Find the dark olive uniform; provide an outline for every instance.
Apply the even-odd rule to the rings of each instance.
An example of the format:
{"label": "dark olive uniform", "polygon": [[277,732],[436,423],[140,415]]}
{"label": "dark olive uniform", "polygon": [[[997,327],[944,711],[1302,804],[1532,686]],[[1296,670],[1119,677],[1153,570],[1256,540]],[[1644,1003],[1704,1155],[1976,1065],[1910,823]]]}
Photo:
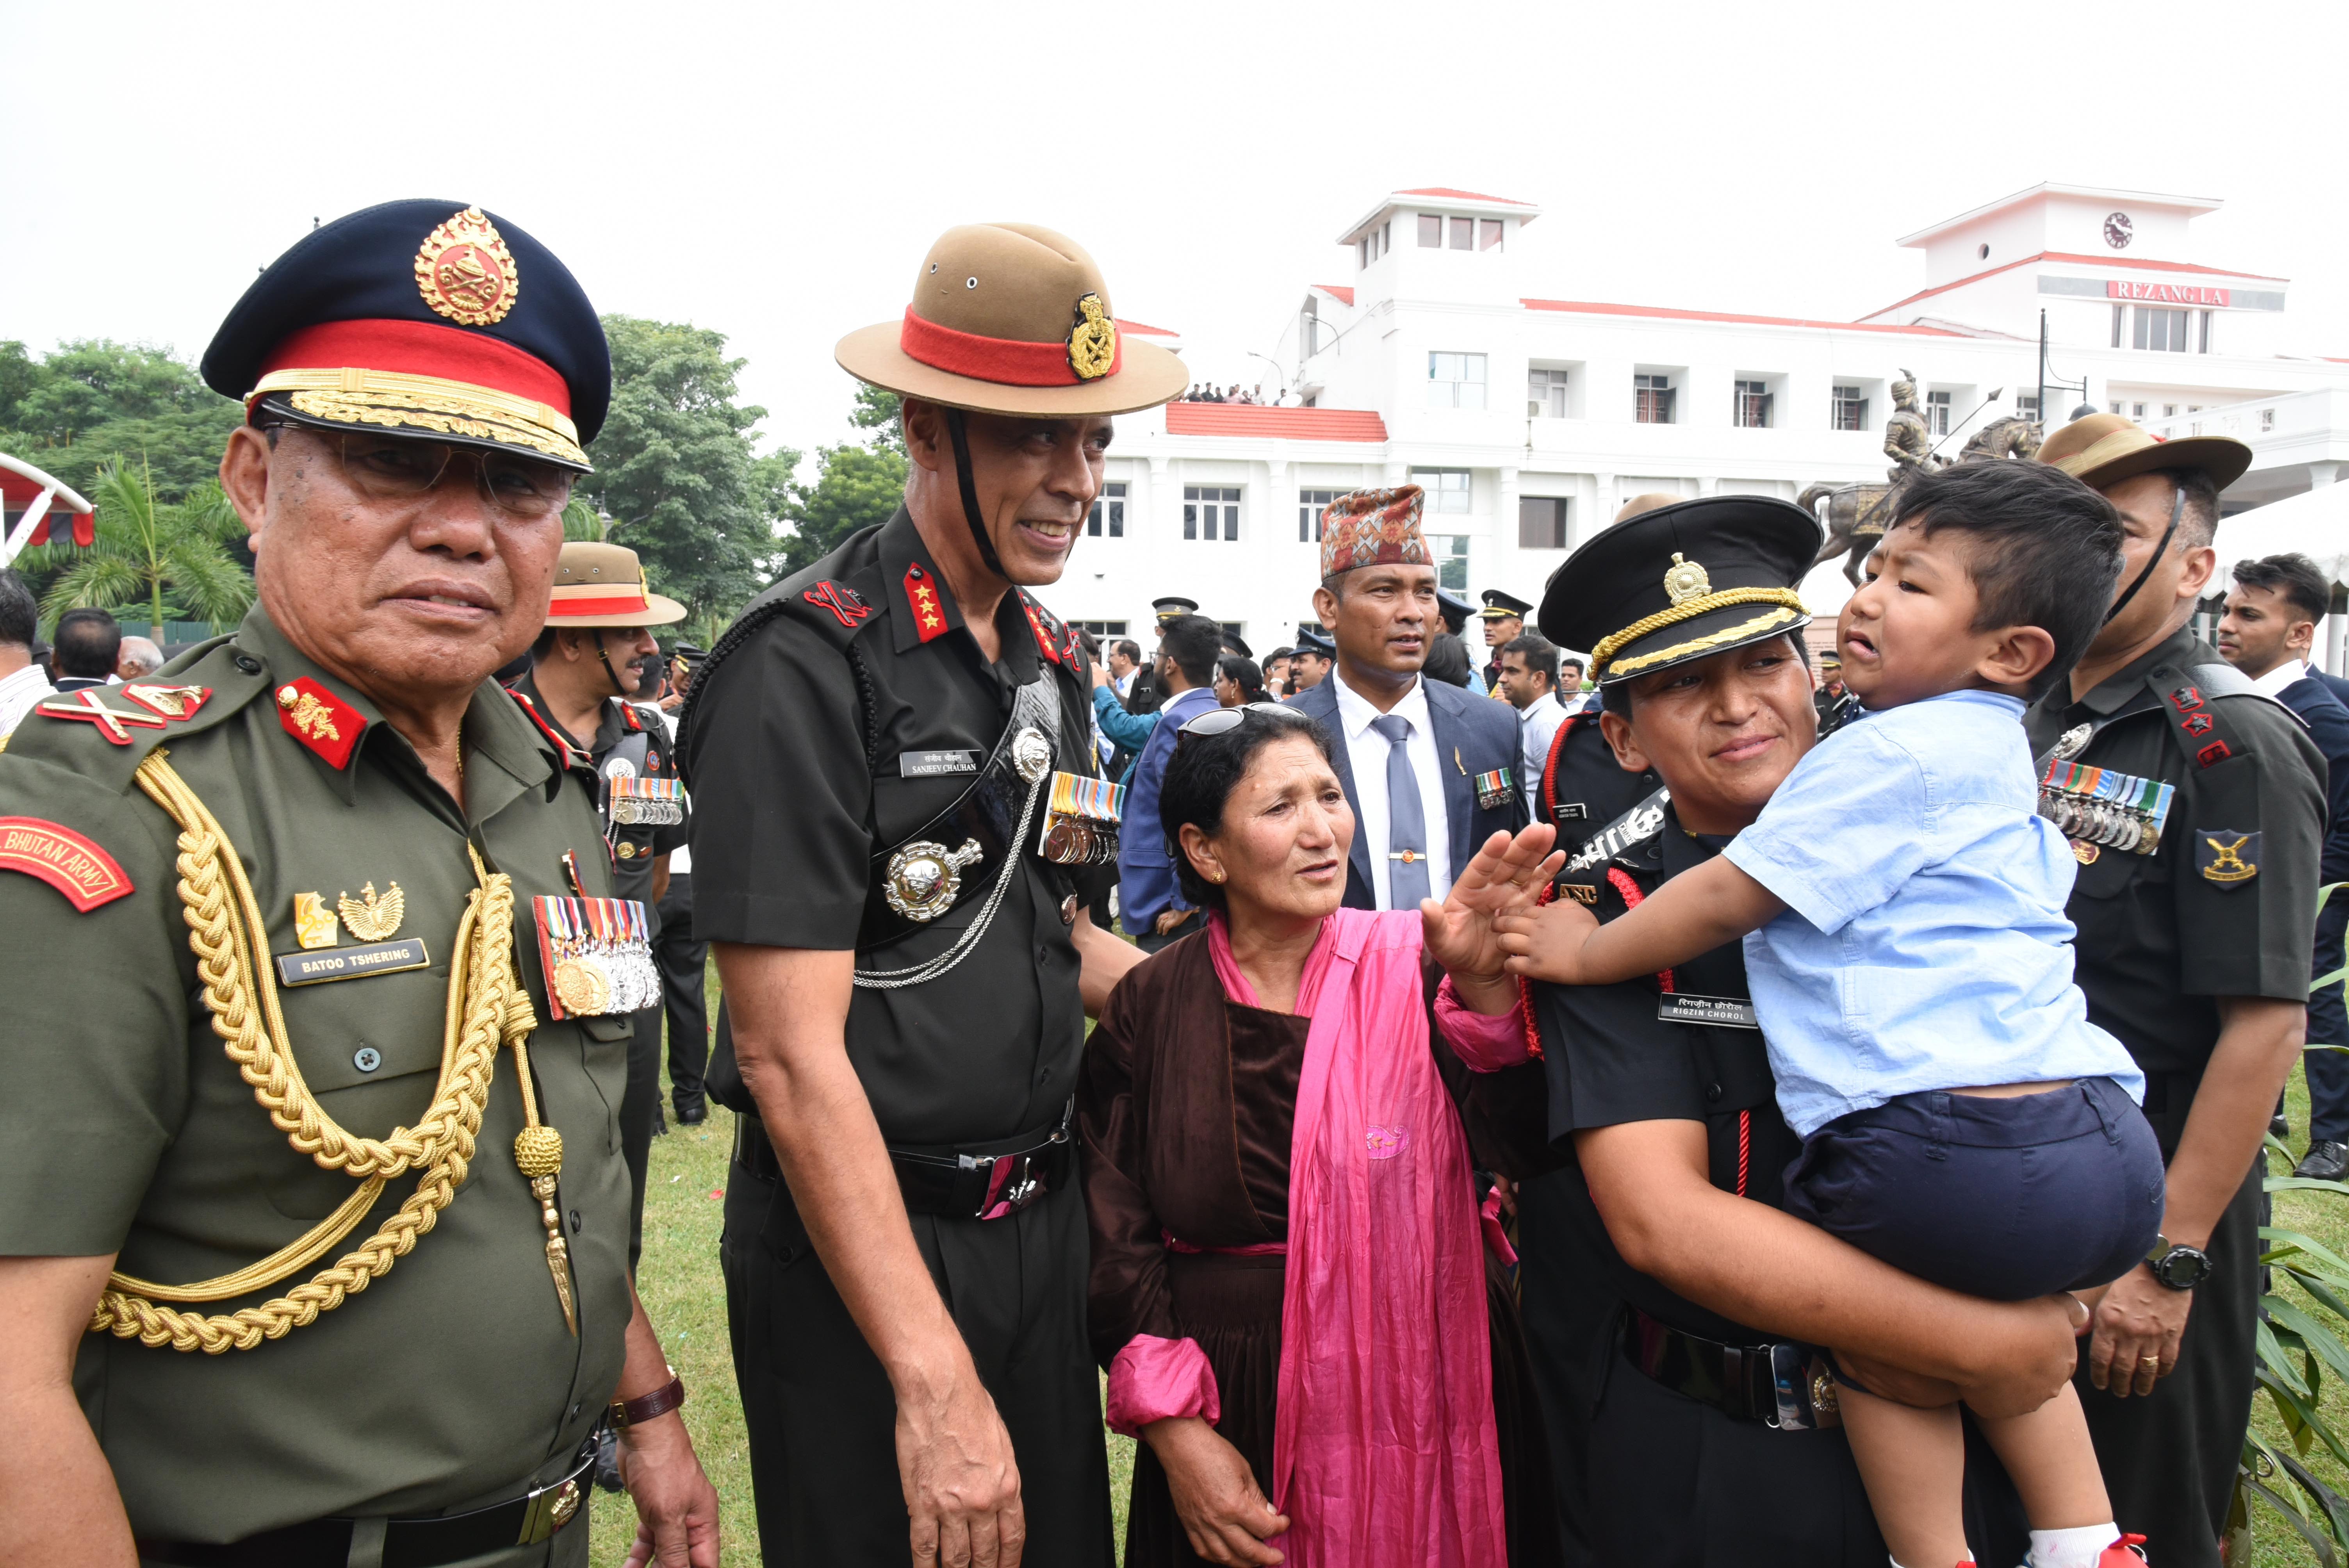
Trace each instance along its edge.
{"label": "dark olive uniform", "polygon": [[[2325,805],[2323,760],[2299,721],[2184,629],[2075,703],[2063,687],[2033,708],[2026,720],[2034,752],[2176,787],[2157,852],[2147,855],[2075,840],[2081,864],[2066,913],[2077,927],[2076,972],[2091,1020],[2119,1037],[2147,1076],[2144,1107],[2167,1159],[2173,1155],[2220,1030],[2219,996],[2305,1000]],[[2147,1553],[2165,1568],[2214,1568],[2253,1396],[2262,1161],[2255,1161],[2209,1242],[2212,1273],[2195,1291],[2176,1369],[2147,1397],[2117,1399],[2088,1384],[2085,1358],[2077,1384],[2121,1529],[2147,1536]]]}
{"label": "dark olive uniform", "polygon": [[[904,510],[755,601],[702,667],[681,729],[696,806],[696,931],[713,942],[837,951],[860,942],[877,872],[874,861],[957,802],[1023,711],[1052,733],[1056,769],[1091,773],[1089,677],[1072,634],[1019,591],[1006,594],[997,616],[999,658],[984,658]],[[892,1153],[936,1158],[1030,1150],[1063,1129],[1084,1036],[1071,877],[1039,856],[1034,820],[1021,833],[1001,823],[1011,862],[971,868],[978,892],[933,922],[857,953],[859,971],[905,970],[948,953],[978,920],[992,919],[963,963],[920,983],[857,987],[846,1022],[846,1047]],[[903,1558],[908,1521],[896,1469],[892,1388],[816,1256],[756,1116],[740,1118],[721,1249],[766,1560],[771,1564],[879,1563]],[[1087,1243],[1082,1197],[1069,1176],[1026,1207],[988,1221],[908,1199],[915,1239],[1010,1433],[1021,1477],[1030,1564],[1043,1568],[1112,1562],[1106,1463],[1095,1371],[1085,1337]],[[724,1006],[711,1092],[744,1110]]]}
{"label": "dark olive uniform", "polygon": [[[1548,1239],[1578,1264],[1588,1295],[1557,1321],[1572,1334],[1537,1343],[1555,1386],[1590,1399],[1578,1439],[1588,1542],[1595,1562],[1671,1568],[1725,1563],[1879,1568],[1888,1556],[1842,1432],[1779,1425],[1770,1335],[1724,1319],[1631,1268],[1615,1250],[1578,1167],[1553,1177],[1557,1212],[1545,1221]],[[1550,1130],[1562,1143],[1581,1130],[1639,1121],[1685,1120],[1705,1125],[1713,1184],[1772,1207],[1783,1207],[1782,1174],[1801,1146],[1778,1112],[1764,1037],[1754,1026],[1678,1021],[1665,1015],[1702,1007],[1718,1016],[1752,1016],[1742,946],[1732,943],[1673,970],[1671,997],[1653,976],[1608,986],[1534,986],[1547,1073]],[[1713,857],[1723,842],[1692,837],[1654,797],[1588,846],[1590,863],[1568,862],[1559,897],[1586,887],[1602,923],[1624,913],[1626,882],[1640,895]],[[2018,1561],[2027,1546],[2018,1506],[1995,1460],[1970,1436],[1967,1532],[1991,1563]],[[1796,1368],[1785,1392],[1806,1409],[1816,1366],[1811,1347],[1785,1346],[1776,1354]],[[1592,1304],[1612,1308],[1601,1330]]]}
{"label": "dark olive uniform", "polygon": [[[452,940],[476,881],[466,846],[515,882],[518,965],[540,1024],[529,1045],[541,1114],[564,1139],[558,1202],[578,1297],[578,1335],[567,1328],[547,1262],[541,1212],[512,1151],[524,1119],[511,1050],[499,1052],[468,1174],[436,1222],[387,1273],[282,1338],[209,1356],[97,1333],[81,1342],[74,1381],[149,1562],[338,1563],[388,1515],[387,1560],[510,1565],[585,1562],[587,1531],[574,1522],[547,1543],[516,1547],[518,1509],[471,1552],[398,1522],[502,1504],[570,1475],[618,1379],[631,1305],[626,1269],[628,1189],[618,1144],[626,1020],[553,1021],[533,931],[531,896],[569,894],[562,856],[576,851],[596,894],[607,891],[590,787],[507,693],[485,684],[464,717],[467,805],[460,810],[371,704],[302,655],[257,608],[236,633],[170,664],[148,684],[210,688],[189,717],[127,727],[130,743],[117,746],[94,723],[29,714],[0,758],[1,988],[10,1010],[0,1048],[0,1255],[118,1256],[122,1274],[175,1284],[231,1274],[295,1241],[354,1193],[354,1179],[293,1150],[224,1051],[201,991],[174,862],[179,829],[132,779],[143,758],[165,752],[241,856],[268,934],[258,961],[348,972],[279,991],[293,1059],[319,1107],[353,1134],[380,1139],[420,1118],[441,1065]],[[364,1242],[418,1187],[415,1173],[394,1178],[347,1240],[274,1288],[185,1310],[226,1315],[285,1294]],[[295,897],[320,894],[336,945],[305,949],[296,934]],[[39,870],[66,847],[86,851],[67,885],[93,903],[84,913]],[[207,1556],[198,1546],[277,1532],[244,1554]],[[88,695],[132,719],[153,717],[112,686]],[[390,923],[391,967],[367,968],[367,946]]]}
{"label": "dark olive uniform", "polygon": [[[599,704],[597,729],[586,744],[564,731],[547,707],[532,675],[524,675],[512,686],[568,744],[589,754],[596,777],[597,805],[614,896],[641,903],[651,918],[654,940],[657,940],[660,917],[653,892],[655,860],[688,844],[689,822],[624,822],[614,820],[612,780],[616,778],[679,779],[679,774],[658,709],[611,696]],[[657,1116],[663,1007],[657,1003],[631,1014],[628,1079],[621,1113],[623,1148],[630,1175],[633,1210],[628,1256],[632,1271],[639,1259],[649,1147]]]}

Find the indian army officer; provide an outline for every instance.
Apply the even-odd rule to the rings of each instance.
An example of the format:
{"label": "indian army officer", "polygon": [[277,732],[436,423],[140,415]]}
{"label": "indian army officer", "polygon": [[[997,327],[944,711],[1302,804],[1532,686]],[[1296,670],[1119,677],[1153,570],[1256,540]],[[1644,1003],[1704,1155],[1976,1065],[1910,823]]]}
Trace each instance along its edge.
{"label": "indian army officer", "polygon": [[2158,1132],[2168,1171],[2162,1239],[2149,1258],[2104,1294],[2080,1360],[2081,1398],[2121,1528],[2146,1536],[2149,1556],[2168,1568],[2215,1568],[2254,1392],[2263,1133],[2302,1040],[2324,805],[2325,764],[2301,724],[2194,634],[2189,623],[2216,569],[2217,493],[2249,467],[2251,449],[2225,437],[2158,440],[2118,415],[2083,418],[2049,437],[2039,457],[2105,492],[2127,529],[2122,581],[2106,625],[2069,678],[2025,717],[2043,771],[2041,809],[2068,833],[2080,863],[2067,913],[2076,926],[2076,974],[2093,1020],[2122,1040],[2147,1076],[2144,1110]]}
{"label": "indian army officer", "polygon": [[903,318],[849,335],[836,356],[853,376],[900,394],[910,471],[902,510],[759,598],[717,645],[695,685],[682,727],[696,805],[696,931],[712,941],[725,985],[719,1049],[731,1049],[742,1093],[722,1253],[766,1560],[779,1563],[979,1563],[1107,1565],[1112,1552],[1098,1379],[1085,1336],[1087,1229],[1068,1124],[1086,1016],[1141,954],[1092,923],[1074,879],[1115,863],[1115,797],[1091,773],[1088,672],[1073,634],[1027,591],[1059,579],[1100,485],[1114,414],[1165,402],[1185,385],[1179,359],[1119,333],[1101,273],[1073,241],[1026,224],[950,229],[923,260]]}
{"label": "indian army officer", "polygon": [[[669,855],[687,843],[688,818],[684,788],[658,707],[630,701],[646,680],[642,660],[657,650],[649,627],[681,622],[687,610],[676,601],[648,592],[636,552],[616,544],[581,541],[563,545],[547,619],[532,649],[532,668],[512,687],[573,750],[585,754],[596,777],[599,812],[614,896],[637,903],[652,914],[651,939],[658,937],[657,906],[667,892]],[[620,1109],[622,1147],[632,1185],[628,1263],[633,1271],[639,1257],[649,1145],[660,1118],[658,1087],[664,1009],[658,984],[633,995],[627,1081]]]}
{"label": "indian army officer", "polygon": [[1490,656],[1481,671],[1488,691],[1495,697],[1503,696],[1500,686],[1500,649],[1524,633],[1524,617],[1533,607],[1530,603],[1502,590],[1493,589],[1481,593],[1485,607],[1475,614],[1481,624],[1484,644]]}
{"label": "indian army officer", "polygon": [[[1741,947],[1732,943],[1665,975],[1608,986],[1534,985],[1550,1136],[1573,1163],[1537,1181],[1550,1207],[1525,1230],[1528,1340],[1545,1367],[1546,1416],[1568,1430],[1587,1560],[1609,1563],[1880,1566],[1888,1558],[1837,1418],[1821,1344],[1837,1346],[1872,1388],[1922,1391],[1916,1377],[1954,1383],[1977,1409],[2025,1411],[2045,1401],[2072,1369],[2077,1305],[2062,1298],[2003,1305],[1964,1296],[1909,1276],[1784,1213],[1783,1173],[1799,1144],[1778,1113],[1765,1046],[1754,1024]],[[1538,624],[1554,643],[1589,647],[1605,703],[1598,729],[1623,776],[1652,772],[1658,785],[1612,820],[1586,826],[1556,894],[1616,917],[1671,877],[1704,863],[1758,813],[1816,738],[1799,584],[1821,540],[1816,520],[1782,500],[1718,496],[1678,501],[1620,521],[1582,545],[1549,582]],[[1986,1451],[1969,1475],[1969,1532],[1992,1563],[2020,1562],[2027,1542],[2011,1487]],[[1588,1292],[1535,1313],[1537,1269]],[[1560,808],[1583,782],[1561,778],[1549,797]]]}
{"label": "indian army officer", "polygon": [[508,220],[448,201],[374,206],[305,235],[250,286],[203,357],[207,383],[246,404],[220,476],[254,544],[258,603],[240,626],[142,680],[41,704],[0,759],[0,983],[10,1014],[0,1057],[0,1563],[126,1565],[576,1564],[587,1560],[582,1480],[599,1426],[616,1420],[644,1536],[667,1562],[717,1568],[717,1503],[674,1408],[683,1399],[626,1270],[628,1191],[617,1123],[628,1024],[578,983],[582,971],[625,979],[636,960],[629,905],[612,901],[586,771],[489,676],[528,646],[544,615],[562,535],[560,512],[609,399],[608,353],[593,309],[562,263]]}

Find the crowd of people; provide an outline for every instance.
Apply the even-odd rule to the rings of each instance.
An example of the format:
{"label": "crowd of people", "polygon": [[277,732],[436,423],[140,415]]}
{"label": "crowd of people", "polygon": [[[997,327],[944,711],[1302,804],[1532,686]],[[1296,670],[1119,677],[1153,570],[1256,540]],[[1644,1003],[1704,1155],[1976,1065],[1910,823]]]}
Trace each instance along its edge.
{"label": "crowd of people", "polygon": [[[2331,584],[2299,556],[2239,563],[2212,648],[2193,624],[2215,592],[2217,500],[2249,453],[2091,414],[2022,460],[1960,464],[1902,488],[1824,655],[1806,638],[1818,520],[1773,498],[1639,496],[1528,597],[1445,590],[1409,484],[1331,501],[1297,641],[1262,655],[1187,596],[1158,600],[1151,640],[1096,638],[1049,609],[1121,415],[1185,395],[1181,359],[1117,334],[1105,280],[1074,241],[1024,224],[948,230],[903,318],[843,338],[840,366],[900,398],[909,479],[896,514],[762,593],[708,650],[657,639],[687,616],[620,543],[564,541],[561,514],[611,396],[598,318],[563,263],[504,217],[406,201],[321,225],[253,283],[204,356],[207,381],[248,407],[220,474],[254,541],[257,604],[235,631],[167,657],[97,610],[61,614],[43,646],[32,594],[0,573],[0,910],[13,1026],[0,1042],[0,1563],[575,1565],[597,1475],[634,1498],[635,1563],[718,1565],[718,1501],[678,1410],[688,1396],[636,1291],[648,1148],[667,1124],[734,1113],[717,1257],[767,1562],[1103,1566],[1115,1561],[1105,1429],[1135,1438],[1125,1563],[2216,1566],[2254,1390],[2263,1142],[2304,1039],[2349,1043],[2335,969],[2349,911],[2318,912],[2318,882],[2349,877],[2349,687],[2308,664]],[[2349,1069],[2315,1052],[2305,1176],[2349,1168]]]}
{"label": "crowd of people", "polygon": [[1245,389],[1237,382],[1220,390],[1214,383],[1196,383],[1173,401],[1208,403],[1237,403],[1257,405],[1278,404],[1278,398],[1268,399],[1260,384]]}

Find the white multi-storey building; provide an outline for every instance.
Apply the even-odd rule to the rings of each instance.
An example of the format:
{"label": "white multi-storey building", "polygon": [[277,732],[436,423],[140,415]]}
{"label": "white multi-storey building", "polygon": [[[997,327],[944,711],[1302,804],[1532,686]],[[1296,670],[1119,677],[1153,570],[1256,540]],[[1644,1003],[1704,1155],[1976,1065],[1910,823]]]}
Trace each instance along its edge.
{"label": "white multi-storey building", "polygon": [[2349,365],[2293,353],[2284,281],[2196,261],[2189,224],[2215,201],[2043,184],[1901,240],[1926,253],[1924,289],[1849,323],[1548,298],[1519,238],[1541,210],[1526,202],[1442,188],[1388,194],[1341,233],[1351,281],[1308,286],[1279,348],[1299,407],[1182,403],[1122,420],[1102,499],[1051,606],[1102,631],[1145,630],[1153,598],[1185,594],[1261,648],[1291,640],[1318,576],[1315,516],[1331,496],[1357,487],[1416,481],[1429,492],[1425,526],[1447,586],[1466,594],[1498,586],[1533,600],[1569,549],[1638,492],[1750,493],[1793,499],[1808,484],[1881,479],[1891,382],[1912,371],[1927,422],[1951,455],[1986,421],[2036,410],[2045,324],[2048,407],[2058,424],[2081,402],[2118,410],[2168,433],[2197,424],[2250,440],[2260,457],[2223,503],[2230,511],[2331,482],[2349,455]]}

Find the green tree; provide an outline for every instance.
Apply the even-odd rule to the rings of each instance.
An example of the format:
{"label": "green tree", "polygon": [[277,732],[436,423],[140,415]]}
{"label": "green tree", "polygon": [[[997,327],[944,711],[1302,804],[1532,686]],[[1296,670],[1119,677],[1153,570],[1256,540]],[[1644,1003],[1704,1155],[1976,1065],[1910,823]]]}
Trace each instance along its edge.
{"label": "green tree", "polygon": [[95,544],[86,552],[60,542],[25,552],[19,562],[29,573],[56,573],[42,600],[43,615],[52,619],[67,609],[92,607],[117,610],[136,605],[147,609],[150,636],[160,642],[166,620],[206,620],[220,624],[238,620],[254,601],[254,582],[231,552],[230,542],[243,532],[243,523],[215,482],[201,486],[181,503],[161,502],[146,470],[118,462],[102,471],[92,497],[97,509]]}
{"label": "green tree", "polygon": [[724,335],[688,325],[614,315],[603,318],[615,367],[612,409],[589,454],[597,470],[579,482],[583,496],[610,516],[612,539],[636,551],[646,564],[654,590],[684,602],[698,620],[732,611],[756,589],[761,567],[774,547],[770,480],[762,476],[749,431],[766,411],[737,403],[737,375],[745,361],[724,357]]}
{"label": "green tree", "polygon": [[180,501],[215,473],[227,436],[244,418],[241,404],[209,391],[194,368],[162,348],[92,339],[67,342],[37,362],[17,342],[0,343],[0,448],[24,456],[87,496],[91,494],[102,469],[113,462],[135,463],[150,475],[159,500]]}
{"label": "green tree", "polygon": [[901,400],[898,393],[859,382],[849,418],[852,426],[873,431],[869,443],[875,450],[893,450],[903,457],[905,449],[900,422]]}
{"label": "green tree", "polygon": [[907,458],[881,440],[873,448],[843,443],[822,449],[817,455],[818,471],[814,485],[795,490],[786,516],[792,531],[785,541],[777,577],[789,575],[825,555],[855,531],[887,521],[903,500],[907,470]]}

